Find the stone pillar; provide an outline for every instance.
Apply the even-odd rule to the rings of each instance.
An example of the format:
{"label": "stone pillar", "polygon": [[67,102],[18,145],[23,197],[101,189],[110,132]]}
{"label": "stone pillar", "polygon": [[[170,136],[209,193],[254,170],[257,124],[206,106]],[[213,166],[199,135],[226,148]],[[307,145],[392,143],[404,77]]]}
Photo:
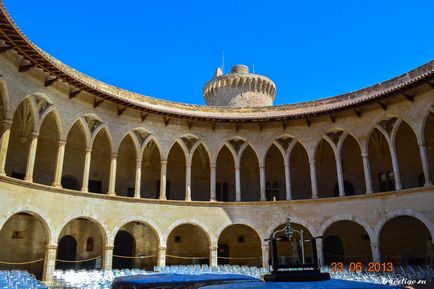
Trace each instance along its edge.
{"label": "stone pillar", "polygon": [[214,164],[210,164],[210,200],[211,202],[215,202],[216,200],[216,164],[212,163]]}
{"label": "stone pillar", "polygon": [[317,178],[316,173],[316,161],[314,160],[310,160],[312,161],[309,161],[310,166],[311,184],[312,194],[312,198],[314,199],[318,198]]}
{"label": "stone pillar", "polygon": [[260,178],[260,200],[262,201],[266,201],[266,181],[265,168],[262,164],[259,168]]}
{"label": "stone pillar", "polygon": [[318,263],[320,267],[324,266],[324,261],[323,244],[323,240],[322,238],[318,238],[317,240],[316,238],[317,249],[317,253]]}
{"label": "stone pillar", "polygon": [[26,172],[24,181],[29,182],[33,182],[33,177],[34,167],[37,149],[38,138],[38,134],[37,133],[33,133],[31,134],[32,138],[31,143],[30,142],[28,157],[27,161]]}
{"label": "stone pillar", "polygon": [[425,181],[424,186],[431,186],[432,184],[432,179],[428,157],[425,143],[420,142],[418,143],[419,147],[420,153],[424,176]]}
{"label": "stone pillar", "polygon": [[398,191],[402,189],[401,181],[400,177],[400,173],[398,160],[397,157],[395,144],[390,146],[390,150],[392,161],[393,169],[395,184],[395,190]]}
{"label": "stone pillar", "polygon": [[116,187],[116,181],[117,163],[117,153],[112,153],[111,156],[110,169],[109,182],[108,191],[108,195],[112,195],[112,196],[116,195],[115,191]]}
{"label": "stone pillar", "polygon": [[11,126],[12,124],[12,120],[4,120],[2,126],[3,124],[3,133],[0,139],[0,175],[4,176],[6,175],[5,170],[6,159],[7,155],[9,142]]}
{"label": "stone pillar", "polygon": [[142,159],[140,158],[139,157],[136,161],[136,165],[135,182],[135,189],[134,198],[140,198],[141,196],[141,173]]}
{"label": "stone pillar", "polygon": [[373,193],[373,190],[371,176],[371,172],[370,168],[369,157],[367,152],[363,152],[362,155],[363,164],[365,181],[366,191],[367,194]]}
{"label": "stone pillar", "polygon": [[339,190],[339,197],[343,197],[345,196],[344,181],[342,167],[341,157],[340,156],[336,156],[338,157],[335,157],[337,173],[338,184]]}
{"label": "stone pillar", "polygon": [[212,267],[217,267],[218,265],[218,247],[216,246],[210,246],[209,249],[209,266]]}
{"label": "stone pillar", "polygon": [[56,260],[57,248],[57,244],[50,244],[46,246],[46,248],[44,261],[43,274],[43,278],[42,276],[43,281],[47,282],[47,284],[51,284],[51,280],[52,281],[55,268]]}
{"label": "stone pillar", "polygon": [[264,244],[261,246],[262,250],[262,267],[265,268],[269,268],[269,246],[268,244]]}
{"label": "stone pillar", "polygon": [[166,200],[166,184],[167,166],[167,160],[161,160],[160,162],[161,166],[160,185],[160,195],[159,199],[162,200]]}
{"label": "stone pillar", "polygon": [[59,140],[58,143],[57,159],[56,163],[54,179],[52,186],[59,188],[63,187],[62,186],[61,183],[63,168],[64,157],[66,142],[65,140]]}
{"label": "stone pillar", "polygon": [[381,262],[380,247],[378,242],[371,241],[372,259],[373,262]]}
{"label": "stone pillar", "polygon": [[105,270],[111,270],[112,268],[113,252],[114,246],[112,245],[105,245],[103,249],[103,260],[102,268]]}
{"label": "stone pillar", "polygon": [[235,166],[235,183],[236,197],[236,201],[239,202],[241,201],[241,192],[240,175],[240,166],[241,165],[237,164]]}
{"label": "stone pillar", "polygon": [[84,166],[83,175],[82,187],[81,191],[86,192],[88,192],[88,186],[90,170],[90,166],[91,158],[92,148],[86,148],[85,151],[85,162]]}
{"label": "stone pillar", "polygon": [[164,246],[159,246],[158,249],[158,255],[157,266],[164,267],[166,266],[166,249],[168,249]]}
{"label": "stone pillar", "polygon": [[186,162],[186,176],[185,197],[185,201],[191,201],[191,162]]}
{"label": "stone pillar", "polygon": [[286,200],[290,200],[292,199],[291,182],[290,168],[290,164],[288,160],[285,160],[284,166],[285,174],[285,182],[286,196]]}

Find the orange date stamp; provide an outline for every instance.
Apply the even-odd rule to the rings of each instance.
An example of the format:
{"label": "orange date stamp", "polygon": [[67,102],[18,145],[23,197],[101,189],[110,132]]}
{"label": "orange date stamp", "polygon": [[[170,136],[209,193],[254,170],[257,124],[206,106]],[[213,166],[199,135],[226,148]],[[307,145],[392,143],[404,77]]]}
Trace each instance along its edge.
{"label": "orange date stamp", "polygon": [[333,272],[342,272],[346,269],[351,272],[360,272],[365,271],[374,273],[383,272],[393,272],[393,263],[391,262],[370,262],[366,265],[361,262],[350,262],[349,264],[345,264],[342,262],[332,262],[330,265],[332,273]]}

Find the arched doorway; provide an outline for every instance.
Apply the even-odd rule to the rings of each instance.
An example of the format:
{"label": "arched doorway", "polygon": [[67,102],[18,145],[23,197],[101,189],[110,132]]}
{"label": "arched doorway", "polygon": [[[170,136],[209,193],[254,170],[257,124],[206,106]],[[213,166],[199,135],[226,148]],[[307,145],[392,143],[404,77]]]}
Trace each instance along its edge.
{"label": "arched doorway", "polygon": [[255,152],[249,144],[242,153],[240,161],[240,171],[241,193],[241,201],[260,201],[260,193],[259,170],[259,164],[257,156]]}
{"label": "arched doorway", "polygon": [[216,168],[216,197],[217,201],[235,201],[235,164],[234,159],[232,154],[226,145],[224,145],[219,152],[217,157]]}
{"label": "arched doorway", "polygon": [[407,264],[414,265],[419,265],[432,264],[433,260],[434,252],[432,241],[432,237],[429,232],[424,223],[412,216],[399,216],[387,221],[384,225],[380,233],[380,249],[382,261],[386,262],[391,261],[395,265],[403,265]]}
{"label": "arched doorway", "polygon": [[158,236],[155,230],[149,225],[139,222],[131,222],[122,226],[116,235],[115,239],[113,257],[113,268],[121,269],[122,268],[137,268],[151,270],[157,264],[158,246],[159,245]]}
{"label": "arched doorway", "polygon": [[286,190],[285,175],[284,160],[282,154],[277,147],[273,144],[269,149],[266,155],[265,164],[266,186],[266,198],[268,201],[277,200],[286,200]]}
{"label": "arched doorway", "polygon": [[186,169],[186,161],[184,152],[179,144],[175,142],[170,150],[168,158],[167,169],[167,182],[170,182],[170,190],[166,185],[166,195],[167,199],[174,200],[185,200],[186,192],[185,193]]}
{"label": "arched doorway", "polygon": [[335,156],[334,152],[330,144],[323,138],[319,143],[317,147],[315,156],[316,162],[317,181],[318,189],[318,196],[321,198],[330,197],[334,197],[334,187],[337,180],[337,176]]}
{"label": "arched doorway", "polygon": [[[103,244],[104,242],[100,227],[96,222],[85,218],[77,218],[67,223],[63,228],[59,236],[59,242],[66,236],[70,236],[67,238],[74,238],[76,242],[76,253],[75,258],[76,262],[71,264],[71,262],[62,262],[63,259],[58,258],[55,269],[67,266],[77,269],[96,269],[101,268],[102,264],[103,248]],[[58,247],[57,254],[59,257],[59,251],[62,247]],[[69,239],[68,244],[73,243]]]}
{"label": "arched doorway", "polygon": [[56,262],[56,268],[62,270],[71,269],[75,269],[76,265],[76,263],[67,261],[76,261],[77,246],[77,242],[75,238],[74,237],[69,235],[64,235],[60,240],[58,244],[57,255],[56,259],[61,260],[63,261],[60,261]]}
{"label": "arched doorway", "polygon": [[192,160],[191,177],[191,196],[193,201],[210,201],[210,166],[209,157],[208,153],[203,144],[200,144],[195,150],[193,154]]}
{"label": "arched doorway", "polygon": [[[132,268],[132,264],[133,262],[132,258],[127,258],[135,256],[135,242],[134,238],[131,234],[124,230],[120,230],[116,235],[114,242],[113,259],[112,267],[115,269]],[[121,255],[123,257],[117,257]]]}
{"label": "arched doorway", "polygon": [[262,255],[261,242],[260,238],[256,231],[247,225],[239,224],[235,224],[227,227],[221,233],[218,240],[218,264],[244,265],[253,266],[261,266]]}
{"label": "arched doorway", "polygon": [[22,263],[30,261],[37,261],[30,264],[25,264],[21,265],[15,264],[0,264],[0,270],[12,270],[14,269],[25,270],[35,275],[38,279],[42,278],[44,259],[47,243],[48,245],[48,234],[46,224],[41,221],[40,218],[29,213],[23,213],[18,213],[10,217],[3,226],[0,231],[0,242],[1,246],[0,255],[0,261],[14,263]]}
{"label": "arched doorway", "polygon": [[[287,239],[278,240],[277,245],[279,264],[284,265],[289,265],[302,264],[303,255],[303,251],[301,247],[300,236],[300,231],[303,231],[303,240],[304,254],[305,264],[313,264],[313,256],[312,243],[310,240],[312,239],[312,235],[309,230],[305,227],[299,224],[291,223],[292,230],[299,231],[293,233],[293,237],[289,240]],[[273,233],[284,228],[287,224],[283,224],[276,227],[273,231]],[[272,251],[270,246],[269,256],[271,257]],[[277,237],[283,237],[283,234],[278,234]]]}
{"label": "arched doorway", "polygon": [[345,220],[338,221],[330,225],[324,232],[324,260],[325,264],[329,264],[332,262],[342,262],[346,263],[353,262],[361,262],[365,264],[372,260],[372,254],[369,235],[361,225],[353,221]]}
{"label": "arched doorway", "polygon": [[169,265],[181,264],[185,265],[192,264],[209,264],[209,239],[206,233],[202,229],[195,225],[189,224],[182,224],[173,229],[169,235],[167,241],[167,247],[166,264]]}
{"label": "arched doorway", "polygon": [[310,173],[309,158],[307,153],[304,147],[298,141],[291,150],[290,157],[290,173],[291,183],[292,199],[310,199],[312,196],[312,191],[310,178]]}

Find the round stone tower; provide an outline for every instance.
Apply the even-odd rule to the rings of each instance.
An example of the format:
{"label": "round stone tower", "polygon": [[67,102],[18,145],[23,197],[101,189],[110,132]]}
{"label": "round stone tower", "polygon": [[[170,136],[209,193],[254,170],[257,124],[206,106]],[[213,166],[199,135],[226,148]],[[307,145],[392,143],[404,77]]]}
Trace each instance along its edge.
{"label": "round stone tower", "polygon": [[204,86],[203,91],[203,95],[206,101],[207,105],[214,106],[243,107],[251,107],[272,106],[276,92],[276,87],[272,80],[261,75],[249,73],[248,67],[244,65],[237,65],[231,68],[231,73],[223,74],[221,69],[217,68],[213,79],[207,82]]}

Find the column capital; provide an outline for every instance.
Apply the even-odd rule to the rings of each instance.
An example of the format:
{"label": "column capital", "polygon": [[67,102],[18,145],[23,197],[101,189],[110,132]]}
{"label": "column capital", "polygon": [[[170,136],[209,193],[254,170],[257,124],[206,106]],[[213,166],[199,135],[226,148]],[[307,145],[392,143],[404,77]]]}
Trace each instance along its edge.
{"label": "column capital", "polygon": [[58,140],[57,142],[58,146],[65,146],[66,144],[66,140]]}
{"label": "column capital", "polygon": [[210,163],[210,168],[216,168],[216,164],[214,163]]}
{"label": "column capital", "polygon": [[311,165],[315,165],[316,164],[316,160],[309,160],[309,164]]}
{"label": "column capital", "polygon": [[113,250],[114,249],[114,245],[104,245],[103,250]]}
{"label": "column capital", "polygon": [[239,164],[235,164],[234,167],[234,168],[239,170],[240,169],[240,165]]}
{"label": "column capital", "polygon": [[142,159],[141,158],[137,158],[136,161],[136,167],[141,167],[142,163]]}
{"label": "column capital", "polygon": [[265,168],[265,165],[261,164],[260,166],[259,164],[259,169],[262,170],[266,169]]}
{"label": "column capital", "polygon": [[186,162],[186,167],[191,167],[192,165],[193,164],[189,161]]}
{"label": "column capital", "polygon": [[165,246],[158,246],[158,249],[161,250],[165,250],[168,248]]}
{"label": "column capital", "polygon": [[368,158],[369,156],[368,152],[362,152],[361,154],[362,158]]}
{"label": "column capital", "polygon": [[111,159],[116,159],[118,157],[118,153],[114,152],[112,153],[111,154]]}
{"label": "column capital", "polygon": [[425,141],[421,140],[420,140],[417,142],[419,147],[422,147],[426,145]]}
{"label": "column capital", "polygon": [[31,131],[30,136],[32,136],[32,138],[38,138],[39,134],[38,132],[32,132]]}
{"label": "column capital", "polygon": [[91,153],[92,152],[92,148],[86,147],[85,150],[86,153]]}
{"label": "column capital", "polygon": [[167,160],[161,159],[160,162],[161,165],[166,165],[167,164]]}
{"label": "column capital", "polygon": [[217,251],[218,250],[218,246],[209,246],[209,250],[212,251]]}
{"label": "column capital", "polygon": [[2,123],[3,129],[5,129],[6,130],[11,128],[13,121],[10,119],[4,119]]}
{"label": "column capital", "polygon": [[51,250],[57,250],[58,246],[58,244],[48,244],[47,246],[46,244],[46,249]]}

